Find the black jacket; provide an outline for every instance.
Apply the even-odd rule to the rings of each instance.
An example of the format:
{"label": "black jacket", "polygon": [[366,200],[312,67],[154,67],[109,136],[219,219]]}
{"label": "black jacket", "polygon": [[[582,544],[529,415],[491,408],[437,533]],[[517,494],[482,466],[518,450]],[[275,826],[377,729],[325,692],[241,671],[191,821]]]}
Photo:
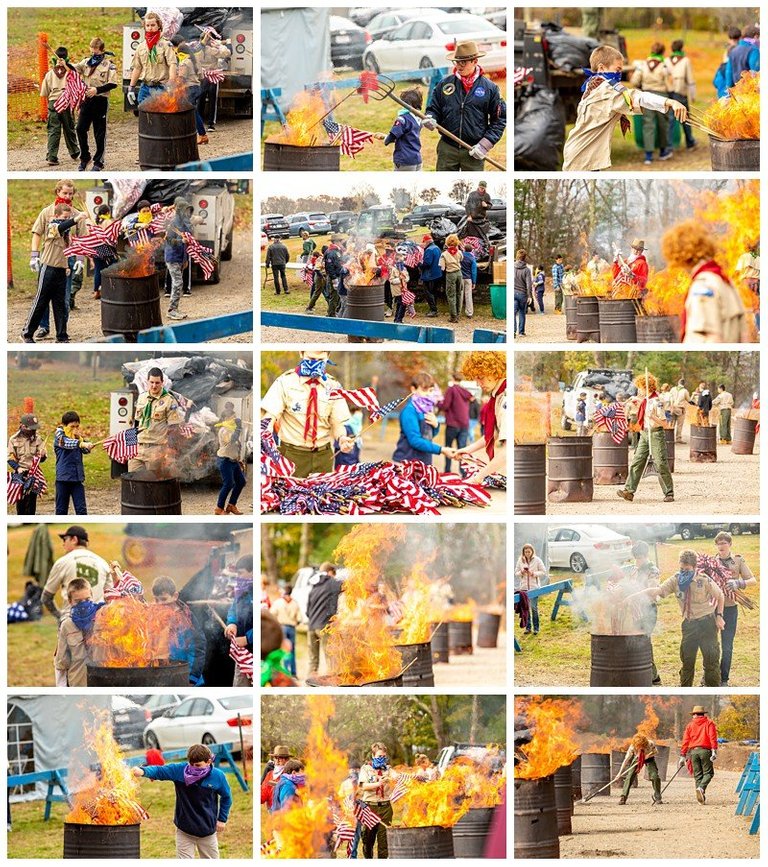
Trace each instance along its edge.
{"label": "black jacket", "polygon": [[342,589],[342,583],[326,573],[319,573],[318,582],[311,587],[308,598],[307,609],[308,629],[313,630],[319,630],[324,628],[337,611],[339,595]]}
{"label": "black jacket", "polygon": [[267,249],[265,262],[267,267],[283,267],[289,262],[290,256],[289,252],[286,246],[280,242],[269,245]]}
{"label": "black jacket", "polygon": [[[465,211],[468,216],[473,218],[477,217],[481,218],[485,218],[489,209],[492,205],[492,200],[490,196],[487,192],[481,194],[478,190],[474,190],[468,196],[465,205]],[[488,208],[480,207],[483,202],[487,203]]]}
{"label": "black jacket", "polygon": [[336,247],[329,247],[324,256],[324,265],[327,277],[331,279],[337,279],[341,277],[343,271],[340,252]]}
{"label": "black jacket", "polygon": [[[452,74],[443,79],[434,90],[426,111],[438,124],[451,132],[467,144],[474,145],[484,138],[493,145],[499,141],[506,127],[506,105],[496,84],[483,75],[479,76],[467,94],[459,77]],[[443,136],[446,142],[455,147],[455,143]]]}

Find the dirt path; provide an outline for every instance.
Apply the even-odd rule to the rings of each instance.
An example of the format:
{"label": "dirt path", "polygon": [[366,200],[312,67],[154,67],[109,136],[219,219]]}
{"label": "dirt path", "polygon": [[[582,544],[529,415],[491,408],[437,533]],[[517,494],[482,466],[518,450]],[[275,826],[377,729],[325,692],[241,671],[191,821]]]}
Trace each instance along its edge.
{"label": "dirt path", "polygon": [[649,477],[641,481],[632,503],[617,497],[618,486],[595,486],[593,501],[586,503],[547,503],[547,515],[575,516],[604,514],[641,516],[667,514],[677,516],[684,514],[713,515],[755,515],[759,513],[760,494],[759,475],[760,456],[758,446],[755,454],[749,456],[733,455],[730,446],[718,446],[717,462],[713,464],[696,464],[689,461],[689,447],[687,443],[676,445],[675,470],[673,474],[675,500],[673,504],[664,504],[662,492],[656,477]]}
{"label": "dirt path", "polygon": [[521,346],[529,342],[542,343],[566,343],[565,324],[565,315],[552,313],[552,308],[554,303],[553,299],[545,294],[544,298],[545,310],[544,314],[539,313],[533,314],[529,312],[526,318],[525,329],[526,333],[525,337],[515,337]]}
{"label": "dirt path", "polygon": [[656,152],[654,162],[650,165],[644,165],[643,152],[638,149],[636,159],[630,160],[614,161],[611,170],[616,171],[643,172],[657,172],[661,170],[666,172],[689,171],[712,171],[709,143],[704,133],[698,135],[696,148],[689,150],[685,148],[675,148],[673,158],[660,163]]}
{"label": "dirt path", "polygon": [[[199,146],[199,155],[201,160],[247,152],[252,154],[254,147],[252,120],[236,120],[227,118],[218,124],[217,130],[209,133],[209,144]],[[138,155],[138,134],[136,125],[127,122],[108,127],[105,169],[109,171],[122,171],[139,172]],[[60,165],[48,166],[45,160],[45,145],[44,140],[37,146],[15,148],[7,152],[7,172],[19,171],[51,172],[60,175],[63,170],[77,171],[77,163],[69,160],[63,147],[60,152]]]}
{"label": "dirt path", "polygon": [[497,648],[482,648],[475,646],[472,655],[450,656],[450,663],[438,663],[433,666],[436,687],[455,686],[455,687],[472,688],[481,683],[485,686],[506,687],[506,633],[500,631]]}
{"label": "dirt path", "polygon": [[[252,281],[253,247],[251,233],[241,230],[234,234],[234,254],[232,260],[221,264],[222,281],[217,285],[199,283],[192,285],[192,297],[182,297],[180,310],[188,315],[188,321],[218,315],[252,309],[253,305]],[[101,319],[100,304],[92,298],[92,278],[85,277],[83,287],[76,297],[77,307],[70,315],[68,330],[71,342],[94,342],[101,338]],[[7,311],[8,329],[8,342],[20,343],[20,335],[29,314],[32,297],[9,299]],[[217,339],[216,343],[252,343],[253,332]],[[164,324],[172,324],[167,315],[168,299],[161,297],[161,310]],[[54,343],[54,333],[39,342],[44,345]]]}
{"label": "dirt path", "polygon": [[619,806],[619,791],[612,792],[610,797],[599,796],[584,805],[576,804],[572,821],[573,835],[559,837],[561,858],[707,858],[760,858],[760,835],[748,835],[751,818],[734,816],[737,799],[735,792],[740,773],[732,771],[721,771],[716,768],[716,776],[708,788],[706,805],[699,805],[695,798],[693,780],[678,775],[665,792],[663,805],[651,806],[651,783],[641,778],[638,789],[633,789],[627,805]]}

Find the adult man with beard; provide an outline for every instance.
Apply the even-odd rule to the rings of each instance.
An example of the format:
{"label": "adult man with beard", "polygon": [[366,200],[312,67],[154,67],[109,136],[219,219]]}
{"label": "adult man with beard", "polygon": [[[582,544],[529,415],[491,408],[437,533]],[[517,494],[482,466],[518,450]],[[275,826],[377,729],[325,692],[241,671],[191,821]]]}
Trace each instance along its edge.
{"label": "adult man with beard", "polygon": [[139,395],[135,407],[134,422],[138,430],[138,449],[135,457],[128,461],[128,472],[134,472],[142,469],[157,474],[167,461],[169,446],[173,445],[178,435],[178,426],[183,422],[183,414],[175,396],[164,388],[164,375],[160,368],[154,367],[148,371],[147,390]]}

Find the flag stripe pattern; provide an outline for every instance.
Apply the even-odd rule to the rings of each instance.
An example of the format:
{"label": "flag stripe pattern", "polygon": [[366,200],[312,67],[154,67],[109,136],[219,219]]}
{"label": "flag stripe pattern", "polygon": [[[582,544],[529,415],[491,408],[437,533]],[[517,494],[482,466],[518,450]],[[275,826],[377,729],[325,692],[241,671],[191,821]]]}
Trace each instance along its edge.
{"label": "flag stripe pattern", "polygon": [[8,473],[7,501],[8,505],[14,505],[25,496],[31,493],[42,495],[48,491],[47,483],[40,467],[41,457],[36,455],[25,478],[17,471]]}
{"label": "flag stripe pattern", "polygon": [[126,463],[131,459],[135,457],[138,451],[138,433],[135,427],[128,427],[104,440],[103,447],[111,459],[119,463]]}
{"label": "flag stripe pattern", "polygon": [[209,279],[215,270],[215,263],[211,254],[210,250],[197,241],[191,233],[183,232],[182,237],[187,247],[187,252],[191,260],[199,266],[203,272],[205,279]]}
{"label": "flag stripe pattern", "polygon": [[628,430],[628,425],[623,406],[617,403],[613,403],[606,406],[599,406],[595,409],[593,418],[596,424],[601,424],[607,428],[614,443],[619,444],[624,438]]}
{"label": "flag stripe pattern", "polygon": [[241,673],[245,676],[253,679],[253,653],[246,648],[238,646],[233,638],[230,644],[229,655],[234,661]]}
{"label": "flag stripe pattern", "polygon": [[374,139],[372,133],[359,130],[344,124],[341,129],[341,141],[340,145],[342,154],[354,158],[356,154],[363,150],[366,143],[370,142]]}
{"label": "flag stripe pattern", "polygon": [[87,91],[87,87],[80,75],[76,72],[70,70],[67,74],[63,91],[54,104],[54,107],[57,112],[62,112],[68,109],[76,109],[84,99]]}
{"label": "flag stripe pattern", "polygon": [[123,572],[121,577],[111,588],[104,591],[104,597],[106,601],[114,601],[118,599],[132,595],[143,596],[144,590],[142,583],[131,572]]}
{"label": "flag stripe pattern", "polygon": [[84,256],[92,259],[97,258],[106,259],[115,256],[121,225],[119,221],[115,221],[106,227],[90,226],[86,236],[71,239],[69,246],[64,251],[64,256]]}
{"label": "flag stripe pattern", "polygon": [[342,388],[332,389],[329,393],[329,399],[343,399],[357,407],[370,410],[372,412],[380,409],[379,403],[374,389],[370,387],[353,390],[346,390]]}
{"label": "flag stripe pattern", "polygon": [[382,821],[380,818],[371,808],[361,801],[355,801],[353,812],[354,818],[366,828],[370,830]]}
{"label": "flag stripe pattern", "polygon": [[204,79],[212,83],[221,83],[225,80],[225,75],[223,71],[219,69],[210,69],[204,70],[203,75]]}

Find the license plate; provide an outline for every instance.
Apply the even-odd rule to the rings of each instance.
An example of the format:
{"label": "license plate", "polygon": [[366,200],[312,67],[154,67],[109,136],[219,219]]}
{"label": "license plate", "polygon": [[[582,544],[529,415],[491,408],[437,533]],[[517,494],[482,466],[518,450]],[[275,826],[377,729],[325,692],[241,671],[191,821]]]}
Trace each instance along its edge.
{"label": "license plate", "polygon": [[344,34],[336,36],[336,44],[349,44],[351,40],[349,36]]}
{"label": "license plate", "polygon": [[128,722],[130,718],[128,714],[115,714],[114,721],[120,723]]}
{"label": "license plate", "polygon": [[487,43],[480,43],[479,46],[480,50],[487,52],[493,50],[495,46],[491,43]]}

